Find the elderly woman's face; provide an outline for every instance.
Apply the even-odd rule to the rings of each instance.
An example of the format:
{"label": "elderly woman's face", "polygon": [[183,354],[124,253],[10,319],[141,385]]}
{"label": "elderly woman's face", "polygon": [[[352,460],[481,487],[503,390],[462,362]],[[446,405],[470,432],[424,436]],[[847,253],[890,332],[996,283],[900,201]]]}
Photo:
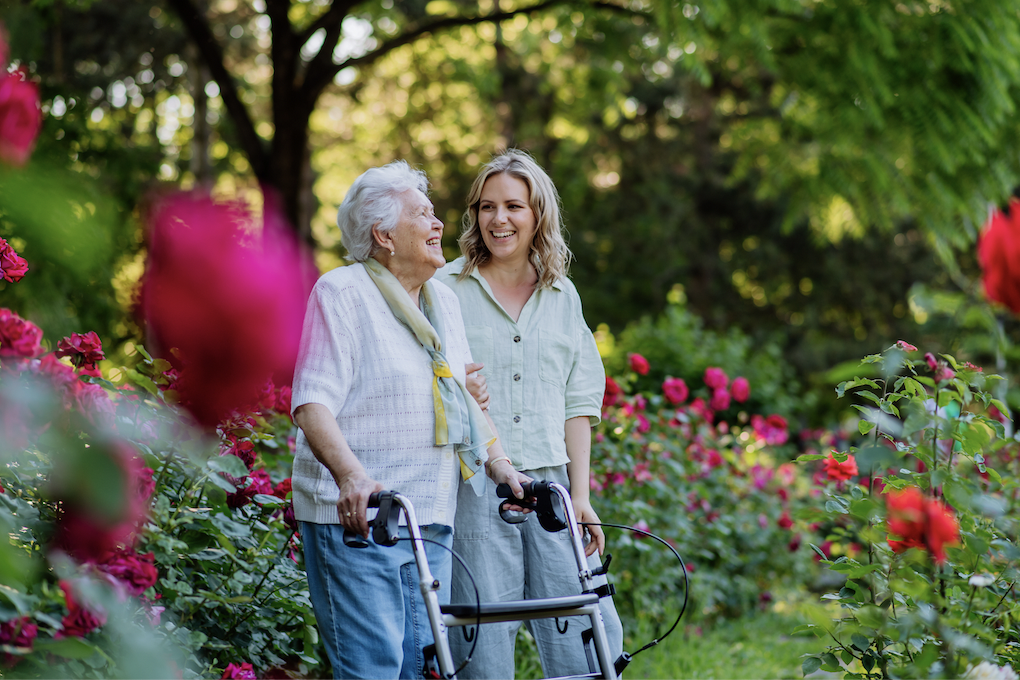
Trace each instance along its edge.
{"label": "elderly woman's face", "polygon": [[402,207],[401,219],[391,233],[395,255],[391,259],[394,265],[404,270],[416,270],[420,269],[425,280],[431,277],[435,270],[444,266],[446,262],[441,243],[443,232],[443,223],[435,216],[433,204],[421,191],[416,189],[403,192],[400,196]]}

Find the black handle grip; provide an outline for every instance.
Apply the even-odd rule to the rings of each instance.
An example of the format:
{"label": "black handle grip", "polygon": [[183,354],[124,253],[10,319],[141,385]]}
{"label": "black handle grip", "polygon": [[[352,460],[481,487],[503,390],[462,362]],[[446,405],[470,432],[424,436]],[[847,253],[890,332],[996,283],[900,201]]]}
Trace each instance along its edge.
{"label": "black handle grip", "polygon": [[380,492],[373,492],[369,497],[367,503],[367,507],[371,508],[375,508],[379,507],[380,501]]}
{"label": "black handle grip", "polygon": [[345,546],[352,548],[365,548],[369,546],[369,542],[365,538],[346,529],[343,531],[343,537],[342,539]]}
{"label": "black handle grip", "polygon": [[[505,483],[501,483],[497,485],[496,493],[499,498],[510,499],[516,499],[509,484]],[[533,482],[524,482],[522,485],[524,498],[532,497],[532,486]]]}

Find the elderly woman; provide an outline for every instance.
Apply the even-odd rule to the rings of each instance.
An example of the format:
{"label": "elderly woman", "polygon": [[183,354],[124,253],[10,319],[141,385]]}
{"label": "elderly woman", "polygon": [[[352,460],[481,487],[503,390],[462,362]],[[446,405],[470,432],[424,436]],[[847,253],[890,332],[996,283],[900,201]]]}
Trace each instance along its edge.
{"label": "elderly woman", "polygon": [[[378,490],[396,489],[413,502],[424,537],[449,548],[461,474],[477,494],[483,490],[486,459],[503,455],[491,422],[465,388],[465,365],[472,362],[457,299],[445,285],[429,279],[446,263],[440,243],[443,227],[426,195],[427,177],[400,161],[366,171],[354,182],[338,211],[338,222],[351,265],[328,271],[317,281],[308,303],[293,386],[293,416],[300,430],[293,470],[294,509],[301,526],[308,583],[318,626],[336,678],[407,678],[423,676],[423,648],[433,642],[409,541],[391,547],[350,548],[343,543],[344,530],[366,537],[374,511],[367,508],[368,495]],[[427,542],[427,556],[438,579],[449,584],[450,552]],[[443,588],[439,596],[448,603],[450,590]]]}
{"label": "elderly woman", "polygon": [[[489,459],[493,478],[544,479],[569,487],[578,522],[600,522],[589,500],[589,464],[592,425],[599,422],[606,378],[594,338],[583,317],[580,298],[566,275],[570,254],[561,232],[558,194],[548,175],[525,153],[511,149],[486,164],[470,189],[460,242],[463,256],[445,266],[435,277],[451,287],[459,299],[473,358],[484,366],[491,415],[498,428],[507,457]],[[565,535],[545,532],[535,520],[513,525],[499,520],[492,483],[482,499],[462,485],[455,525],[455,551],[465,559],[479,587],[482,602],[560,596],[580,591],[574,558]],[[545,677],[582,674],[589,672],[580,634],[589,626],[584,617],[572,617],[561,634],[553,619],[527,622],[538,646]],[[462,678],[514,678],[514,643],[519,623],[482,625],[473,659],[458,675]],[[601,607],[614,656],[622,652],[622,628],[611,599],[602,598]],[[587,552],[591,566],[597,566],[606,542],[600,526],[590,526]],[[471,601],[475,592],[459,569],[454,573],[454,601]],[[471,645],[459,635],[450,635],[454,653],[466,654]]]}

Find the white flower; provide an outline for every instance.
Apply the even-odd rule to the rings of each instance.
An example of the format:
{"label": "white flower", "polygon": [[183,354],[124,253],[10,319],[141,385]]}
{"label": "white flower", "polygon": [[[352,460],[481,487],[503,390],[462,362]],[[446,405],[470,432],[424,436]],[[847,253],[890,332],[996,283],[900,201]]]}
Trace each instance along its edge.
{"label": "white flower", "polygon": [[1000,667],[988,662],[982,662],[976,666],[969,666],[963,677],[967,680],[1019,680],[1017,673],[1007,666]]}
{"label": "white flower", "polygon": [[968,581],[970,585],[978,587],[986,587],[993,584],[995,582],[995,578],[988,574],[975,574],[970,577]]}

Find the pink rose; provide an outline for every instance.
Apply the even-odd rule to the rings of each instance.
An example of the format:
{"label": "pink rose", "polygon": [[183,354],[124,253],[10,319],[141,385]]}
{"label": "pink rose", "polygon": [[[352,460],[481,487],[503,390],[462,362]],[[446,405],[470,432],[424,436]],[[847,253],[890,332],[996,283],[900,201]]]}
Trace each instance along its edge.
{"label": "pink rose", "polygon": [[910,352],[917,351],[917,347],[907,342],[899,339],[896,343],[896,347],[901,350],[906,352]]}
{"label": "pink rose", "polygon": [[730,393],[733,399],[739,403],[743,403],[746,402],[750,395],[750,388],[748,380],[742,376],[734,379],[730,387]]}
{"label": "pink rose", "polygon": [[724,388],[719,389],[714,389],[709,405],[714,411],[723,411],[730,407],[730,393]]}
{"label": "pink rose", "polygon": [[793,521],[791,516],[789,512],[784,510],[781,515],[777,522],[778,526],[783,529],[790,529],[793,525]]}
{"label": "pink rose", "polygon": [[[0,644],[31,650],[33,643],[38,633],[38,627],[28,616],[23,616],[0,623]],[[4,653],[5,667],[11,668],[21,661],[21,657],[10,653]]]}
{"label": "pink rose", "polygon": [[221,676],[221,680],[257,680],[257,676],[251,663],[246,662],[239,665],[232,663],[228,664],[225,670]]}
{"label": "pink rose", "polygon": [[4,239],[0,237],[0,277],[9,282],[14,283],[20,281],[28,271],[28,266],[26,260],[13,250],[9,243]]}
{"label": "pink rose", "polygon": [[622,389],[616,381],[610,376],[606,376],[606,385],[603,400],[603,409],[607,408],[616,404],[620,395],[622,394]]}
{"label": "pink rose", "polygon": [[70,357],[74,365],[79,368],[94,369],[97,362],[105,358],[100,338],[94,330],[84,334],[73,333],[68,337],[61,339],[58,344],[58,349],[54,354],[58,357]]}
{"label": "pink rose", "polygon": [[629,366],[633,371],[640,375],[647,375],[650,369],[650,366],[648,362],[642,355],[635,353],[628,354]]}
{"label": "pink rose", "polygon": [[675,405],[683,402],[689,397],[689,390],[684,380],[679,378],[674,378],[670,377],[665,380],[662,386],[663,394],[668,402]]}
{"label": "pink rose", "polygon": [[34,83],[27,80],[27,76],[23,70],[19,69],[17,71],[0,75],[0,160],[16,166],[25,165],[30,155],[35,141],[41,128],[41,113],[38,86]]}
{"label": "pink rose", "polygon": [[709,367],[705,369],[704,377],[704,381],[707,386],[713,390],[724,389],[726,388],[729,382],[728,376],[726,374],[721,368],[713,367]]}
{"label": "pink rose", "polygon": [[9,309],[0,308],[0,357],[34,357],[42,352],[41,341],[43,334],[42,329],[29,321],[23,319]]}
{"label": "pink rose", "polygon": [[758,438],[771,445],[779,445],[784,443],[788,440],[787,421],[781,416],[777,414],[771,414],[766,419],[756,414],[751,417],[751,424]]}

